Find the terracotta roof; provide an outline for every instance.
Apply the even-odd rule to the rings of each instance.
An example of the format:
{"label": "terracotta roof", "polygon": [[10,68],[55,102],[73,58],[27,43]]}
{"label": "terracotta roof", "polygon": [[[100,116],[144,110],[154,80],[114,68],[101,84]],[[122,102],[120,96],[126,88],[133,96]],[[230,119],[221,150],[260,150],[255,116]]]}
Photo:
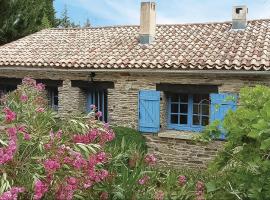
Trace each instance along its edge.
{"label": "terracotta roof", "polygon": [[150,45],[143,45],[139,44],[139,26],[127,26],[107,27],[80,29],[46,29],[11,43],[4,45],[0,47],[0,67],[7,66],[52,67],[56,68],[121,69],[172,69],[187,70],[198,69],[203,70],[207,69],[220,70],[254,70],[259,71],[270,70],[270,19],[249,21],[246,30],[231,30],[231,22],[218,23],[196,24],[168,25],[157,25],[156,41]]}

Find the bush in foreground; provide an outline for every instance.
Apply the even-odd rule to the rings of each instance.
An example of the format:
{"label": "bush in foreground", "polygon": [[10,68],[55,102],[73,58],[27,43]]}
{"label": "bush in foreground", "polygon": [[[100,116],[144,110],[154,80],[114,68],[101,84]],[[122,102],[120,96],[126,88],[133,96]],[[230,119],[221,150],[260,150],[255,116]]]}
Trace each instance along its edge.
{"label": "bush in foreground", "polygon": [[[134,139],[134,137],[120,139],[113,144],[112,142],[115,136],[114,132],[109,126],[95,119],[96,115],[100,116],[101,112],[92,112],[86,117],[78,117],[71,119],[66,119],[60,123],[56,122],[54,114],[47,106],[47,101],[44,95],[44,85],[38,84],[32,79],[25,78],[22,85],[15,91],[7,95],[2,101],[0,111],[0,200],[33,199],[56,199],[60,200],[77,199],[147,199],[192,199],[203,200],[206,192],[203,181],[171,170],[162,171],[155,169],[156,157],[151,154],[145,154],[145,148],[138,148],[138,142],[143,142],[142,138]],[[119,128],[115,130],[121,132],[126,130]]]}

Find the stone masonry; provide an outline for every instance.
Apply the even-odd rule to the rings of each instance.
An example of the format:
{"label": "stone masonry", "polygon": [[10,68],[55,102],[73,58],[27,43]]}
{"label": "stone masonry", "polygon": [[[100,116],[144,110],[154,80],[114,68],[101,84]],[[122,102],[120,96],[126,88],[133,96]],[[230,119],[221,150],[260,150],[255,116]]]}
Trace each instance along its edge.
{"label": "stone masonry", "polygon": [[223,142],[219,141],[216,141],[209,144],[196,143],[196,142],[189,140],[178,139],[168,138],[162,138],[157,136],[149,135],[145,135],[148,147],[148,151],[155,154],[159,160],[158,164],[162,167],[187,168],[192,168],[201,169],[206,168],[207,164],[215,157],[217,153],[222,147]]}
{"label": "stone masonry", "polygon": [[[268,76],[252,76],[228,75],[224,74],[220,75],[191,74],[149,73],[119,73],[96,72],[96,76],[94,77],[94,81],[110,81],[114,82],[114,89],[108,89],[108,120],[110,124],[129,127],[136,129],[138,128],[138,94],[140,90],[156,90],[156,84],[160,83],[183,84],[199,84],[210,85],[208,84],[218,85],[220,92],[238,92],[244,86],[250,86],[258,84],[262,84],[269,85],[270,79]],[[205,167],[208,162],[215,156],[217,151],[222,146],[221,142],[217,141],[207,146],[200,144],[195,144],[191,141],[182,139],[163,138],[151,135],[146,136],[150,152],[157,154],[160,159],[160,165],[165,166],[173,166],[178,167],[185,166],[194,168],[197,167]],[[77,112],[85,111],[86,107],[86,94],[81,88],[71,87],[71,80],[82,80],[89,81],[90,73],[83,72],[62,72],[48,71],[44,72],[34,71],[6,71],[0,71],[0,77],[21,78],[28,76],[37,79],[42,79],[63,80],[63,85],[58,88],[59,92],[59,115],[64,117]],[[160,118],[162,131],[166,130],[167,118],[167,98],[165,93],[161,92],[162,101],[161,99]],[[183,133],[179,132],[180,136]]]}

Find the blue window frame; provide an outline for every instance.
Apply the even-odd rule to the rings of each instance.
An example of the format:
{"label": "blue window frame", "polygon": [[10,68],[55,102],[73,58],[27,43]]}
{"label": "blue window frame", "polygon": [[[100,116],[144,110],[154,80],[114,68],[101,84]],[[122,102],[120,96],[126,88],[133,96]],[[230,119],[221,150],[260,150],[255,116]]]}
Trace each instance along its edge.
{"label": "blue window frame", "polygon": [[87,112],[90,112],[91,110],[91,105],[95,105],[96,107],[96,111],[101,111],[102,113],[102,117],[99,119],[102,121],[107,122],[108,114],[108,103],[107,90],[105,89],[96,90],[92,89],[94,90],[88,90],[87,104]]}
{"label": "blue window frame", "polygon": [[188,131],[193,131],[198,132],[202,131],[205,126],[209,124],[209,115],[210,107],[209,94],[171,94],[169,95],[168,122],[168,128],[171,129],[181,130]]}

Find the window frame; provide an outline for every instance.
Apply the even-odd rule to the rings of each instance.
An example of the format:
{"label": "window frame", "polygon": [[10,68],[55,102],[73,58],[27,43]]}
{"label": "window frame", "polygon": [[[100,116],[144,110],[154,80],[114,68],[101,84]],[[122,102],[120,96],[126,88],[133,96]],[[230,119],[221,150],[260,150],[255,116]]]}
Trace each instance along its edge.
{"label": "window frame", "polygon": [[[50,108],[54,110],[56,112],[58,112],[59,108],[59,92],[58,87],[48,87],[46,88],[49,104]],[[57,101],[55,101],[56,99],[54,98],[57,98]]]}
{"label": "window frame", "polygon": [[[178,95],[178,99],[179,98],[181,94],[183,95],[183,93],[171,93],[169,96],[168,101],[168,109],[167,107],[168,113],[167,117],[168,123],[168,127],[169,129],[185,131],[200,132],[201,132],[204,130],[205,126],[201,125],[193,125],[193,118],[194,114],[193,110],[194,100],[194,95],[204,95],[202,94],[185,94],[188,95],[188,99],[187,106],[188,104],[187,120],[187,124],[180,124],[179,119],[180,121],[180,117],[178,120],[178,124],[175,124],[171,123],[171,118],[173,114],[171,109],[171,105],[176,102],[172,102],[172,95]],[[209,95],[209,103],[208,101],[209,109],[209,113],[208,115],[204,115],[202,114],[198,116],[207,116],[210,124],[210,106],[211,108],[210,101],[210,94],[203,94],[205,95]],[[178,100],[178,113],[175,113],[175,114],[179,115],[184,114],[186,113],[181,113],[180,106],[182,101]]]}

